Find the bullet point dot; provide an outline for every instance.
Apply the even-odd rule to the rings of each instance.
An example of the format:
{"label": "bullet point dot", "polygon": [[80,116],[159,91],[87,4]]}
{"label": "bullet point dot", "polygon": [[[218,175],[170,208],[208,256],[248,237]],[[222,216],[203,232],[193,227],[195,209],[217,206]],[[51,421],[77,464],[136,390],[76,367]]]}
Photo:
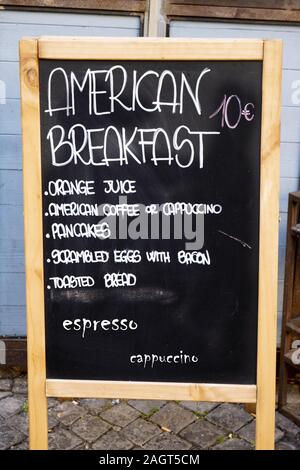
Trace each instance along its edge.
{"label": "bullet point dot", "polygon": [[51,288],[51,286],[49,285],[47,285],[47,289],[50,290]]}
{"label": "bullet point dot", "polygon": [[50,236],[47,232],[46,237],[46,238],[50,238]]}
{"label": "bullet point dot", "polygon": [[48,257],[47,262],[48,263],[52,262],[51,261]]}
{"label": "bullet point dot", "polygon": [[47,211],[45,214],[45,216],[48,216],[49,215]]}
{"label": "bullet point dot", "polygon": [[48,195],[48,191],[45,191],[44,194],[45,195],[47,196]]}

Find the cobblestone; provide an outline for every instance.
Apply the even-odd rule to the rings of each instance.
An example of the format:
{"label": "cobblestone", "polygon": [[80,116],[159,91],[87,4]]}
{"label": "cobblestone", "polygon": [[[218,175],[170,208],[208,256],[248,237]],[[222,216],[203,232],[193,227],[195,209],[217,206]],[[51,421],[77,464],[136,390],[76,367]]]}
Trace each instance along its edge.
{"label": "cobblestone", "polygon": [[211,402],[199,402],[187,401],[183,401],[179,404],[186,408],[194,412],[201,414],[206,414],[213,410],[214,409],[219,405],[219,403]]}
{"label": "cobblestone", "polygon": [[0,415],[5,418],[7,418],[14,415],[15,414],[19,413],[22,409],[25,402],[25,397],[20,397],[13,396],[2,399],[0,403]]}
{"label": "cobblestone", "polygon": [[12,380],[10,379],[0,379],[0,391],[10,391],[12,387]]}
{"label": "cobblestone", "polygon": [[69,450],[73,449],[81,444],[82,444],[82,440],[78,438],[75,434],[71,433],[70,431],[63,428],[56,428],[54,432],[49,434],[49,449],[52,450]]}
{"label": "cobblestone", "polygon": [[149,419],[160,426],[176,433],[180,431],[185,427],[191,423],[197,418],[195,414],[181,407],[175,403],[169,402],[164,406]]}
{"label": "cobblestone", "polygon": [[[48,431],[50,449],[89,449],[118,450],[135,449],[158,450],[202,450],[206,449],[219,450],[252,450],[255,439],[255,418],[245,411],[243,405],[200,402],[168,402],[161,400],[78,399],[49,398],[48,403]],[[26,377],[16,370],[5,372],[0,369],[0,449],[22,450],[28,448],[28,411]],[[276,450],[300,450],[300,428],[280,413],[276,413]],[[299,409],[299,405],[294,401],[293,406]]]}
{"label": "cobblestone", "polygon": [[123,429],[122,434],[124,436],[135,444],[141,446],[149,440],[155,436],[161,433],[161,430],[154,424],[144,420],[144,419],[139,418],[134,421]]}
{"label": "cobblestone", "polygon": [[71,426],[74,422],[88,412],[82,407],[77,404],[75,404],[71,401],[64,401],[55,407],[53,411],[55,418],[57,419],[66,426]]}
{"label": "cobblestone", "polygon": [[96,450],[128,450],[132,448],[133,447],[133,443],[132,443],[127,439],[119,432],[112,430],[111,430],[103,436],[93,444],[92,448]]}
{"label": "cobblestone", "polygon": [[71,430],[81,438],[89,443],[95,442],[98,438],[109,430],[111,426],[98,417],[89,415],[86,415],[78,419],[73,426]]}
{"label": "cobblestone", "polygon": [[29,442],[27,439],[23,441],[16,445],[11,446],[10,449],[13,450],[29,450]]}
{"label": "cobblestone", "polygon": [[175,435],[170,433],[165,432],[153,438],[142,447],[147,450],[187,450],[191,448],[191,444],[185,441],[179,437]]}
{"label": "cobblestone", "polygon": [[6,450],[22,441],[25,437],[23,434],[17,431],[8,425],[6,424],[0,426],[0,450]]}
{"label": "cobblestone", "polygon": [[[254,445],[255,441],[256,428],[256,424],[254,420],[253,421],[243,427],[238,431],[238,435],[249,442]],[[283,438],[284,434],[280,429],[276,428],[275,429],[275,442],[277,442],[282,438]]]}
{"label": "cobblestone", "polygon": [[182,431],[181,430],[180,436],[196,446],[202,449],[208,448],[215,444],[218,438],[224,437],[225,433],[223,429],[221,429],[217,426],[209,422],[204,419],[198,419],[195,423],[191,424]]}
{"label": "cobblestone", "polygon": [[294,439],[293,438],[289,439],[284,439],[280,441],[276,444],[276,449],[279,450],[300,450],[300,442],[298,439]]}
{"label": "cobblestone", "polygon": [[7,397],[12,396],[12,393],[10,392],[0,391],[0,400]]}
{"label": "cobblestone", "polygon": [[291,437],[295,437],[300,436],[300,427],[299,427],[293,422],[278,412],[276,412],[276,423],[277,427],[281,429],[285,434],[286,436]]}
{"label": "cobblestone", "polygon": [[152,414],[160,409],[162,406],[166,404],[166,401],[158,400],[129,400],[128,403],[133,407],[142,413],[146,415]]}
{"label": "cobblestone", "polygon": [[213,450],[253,450],[253,448],[249,443],[242,440],[240,439],[234,438],[232,439],[228,439],[223,442],[218,444],[211,449]]}
{"label": "cobblestone", "polygon": [[111,401],[106,399],[81,399],[80,401],[80,405],[84,406],[89,412],[89,413],[97,415],[99,414],[106,409],[106,408],[111,406]]}
{"label": "cobblestone", "polygon": [[212,422],[227,429],[227,430],[235,432],[247,423],[254,419],[253,417],[242,408],[238,406],[232,404],[224,403],[218,407],[207,415],[207,419]]}
{"label": "cobblestone", "polygon": [[12,391],[15,393],[20,394],[27,394],[28,392],[27,381],[26,376],[22,376],[14,379]]}
{"label": "cobblestone", "polygon": [[139,412],[127,404],[125,403],[120,403],[122,404],[116,405],[105,411],[101,413],[101,417],[110,423],[122,427],[124,427],[130,423],[134,420],[139,416]]}

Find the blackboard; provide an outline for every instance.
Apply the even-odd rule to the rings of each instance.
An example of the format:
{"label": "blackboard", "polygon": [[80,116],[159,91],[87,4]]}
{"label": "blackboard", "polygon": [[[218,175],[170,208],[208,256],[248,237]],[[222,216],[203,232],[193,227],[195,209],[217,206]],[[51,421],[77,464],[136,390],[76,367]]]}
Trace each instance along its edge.
{"label": "blackboard", "polygon": [[[256,384],[258,284],[260,148],[262,61],[104,61],[40,60],[41,144],[43,207],[45,306],[47,378],[211,383]],[[126,238],[119,225],[125,224],[124,216],[103,218],[99,204],[103,209],[122,204],[125,211],[153,205],[162,207],[164,223],[170,222],[170,236],[166,238],[159,223],[147,215],[148,225],[135,215],[126,217],[132,234]],[[183,220],[182,213],[193,210],[200,213],[186,216],[182,226],[183,238],[179,239],[173,222]],[[107,219],[111,234],[95,237],[95,225],[100,226]],[[113,272],[121,275],[113,280],[109,277]],[[117,188],[129,193],[117,193]],[[126,181],[123,188],[117,184]],[[171,211],[179,212],[175,218]]]}
{"label": "blackboard", "polygon": [[[280,148],[280,111],[282,44],[279,40],[222,39],[94,38],[43,37],[20,40],[20,63],[22,130],[29,414],[30,449],[48,448],[48,397],[61,397],[181,400],[256,404],[256,450],[274,450],[275,417],[277,280]],[[108,217],[106,211],[118,212],[118,218]]]}

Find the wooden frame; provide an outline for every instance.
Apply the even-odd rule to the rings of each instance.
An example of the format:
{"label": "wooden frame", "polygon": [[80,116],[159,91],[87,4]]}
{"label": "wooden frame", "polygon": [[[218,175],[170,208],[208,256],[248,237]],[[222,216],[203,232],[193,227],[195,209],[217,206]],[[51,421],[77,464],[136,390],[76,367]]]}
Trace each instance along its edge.
{"label": "wooden frame", "polygon": [[[281,41],[271,40],[207,40],[136,38],[107,39],[103,38],[51,38],[43,37],[39,39],[23,39],[20,44],[24,182],[26,277],[27,316],[30,441],[31,449],[47,449],[47,396],[66,397],[109,397],[150,399],[196,400],[257,403],[257,449],[274,449],[275,407],[276,320],[277,304],[277,261],[279,194],[279,164],[281,65]],[[260,195],[260,228],[257,384],[251,385],[170,383],[63,380],[46,380],[45,361],[45,343],[42,212],[39,83],[39,59],[75,59],[190,60],[263,60],[261,151]]]}

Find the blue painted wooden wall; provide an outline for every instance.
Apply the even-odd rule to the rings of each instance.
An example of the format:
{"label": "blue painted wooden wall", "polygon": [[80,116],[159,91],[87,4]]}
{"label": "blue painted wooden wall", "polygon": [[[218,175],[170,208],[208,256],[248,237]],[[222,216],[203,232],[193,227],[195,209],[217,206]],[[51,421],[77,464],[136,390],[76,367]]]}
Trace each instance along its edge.
{"label": "blue painted wooden wall", "polygon": [[114,36],[139,36],[140,30],[140,21],[138,17],[104,15],[100,15],[18,11],[0,11],[0,335],[26,335],[25,314],[25,289],[23,235],[22,171],[21,148],[20,98],[19,83],[18,40],[25,36],[57,35]]}
{"label": "blue painted wooden wall", "polygon": [[[23,239],[22,177],[19,79],[18,50],[18,40],[24,36],[57,35],[138,36],[140,32],[140,22],[138,17],[40,12],[0,11],[0,189],[0,335],[25,335],[25,295]],[[279,321],[281,316],[284,272],[285,240],[288,192],[299,189],[300,162],[300,27],[295,26],[184,21],[172,21],[170,25],[170,37],[257,37],[282,38],[284,42],[282,124],[281,143],[281,176],[279,264]]]}
{"label": "blue painted wooden wall", "polygon": [[247,38],[274,38],[283,40],[283,63],[282,106],[281,147],[280,211],[279,236],[279,261],[278,284],[278,341],[280,332],[282,312],[285,248],[288,196],[288,192],[299,190],[300,164],[300,27],[295,26],[258,24],[203,22],[179,21],[172,21],[170,27],[170,36],[177,37],[232,38],[242,37]]}

